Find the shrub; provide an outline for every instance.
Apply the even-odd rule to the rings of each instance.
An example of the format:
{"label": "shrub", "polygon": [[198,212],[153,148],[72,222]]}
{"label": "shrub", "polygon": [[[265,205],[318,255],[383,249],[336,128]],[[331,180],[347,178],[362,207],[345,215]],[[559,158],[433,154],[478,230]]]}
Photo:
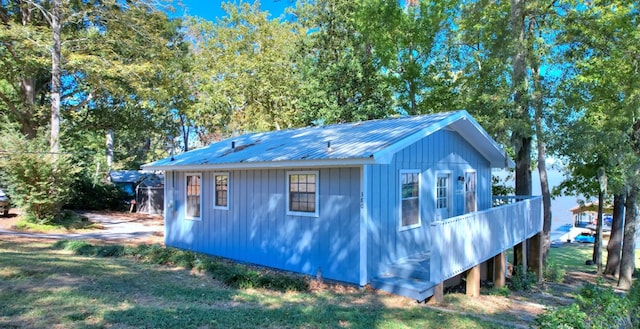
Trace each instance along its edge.
{"label": "shrub", "polygon": [[535,273],[528,271],[522,275],[522,266],[514,266],[513,274],[512,274],[510,283],[509,284],[509,288],[513,291],[521,291],[528,290],[537,284],[537,279]]}
{"label": "shrub", "polygon": [[575,304],[550,310],[538,316],[535,321],[539,328],[637,328],[632,325],[632,320],[629,315],[630,305],[628,299],[616,294],[611,288],[606,288],[599,285],[585,284],[580,290]]}
{"label": "shrub", "polygon": [[628,299],[632,323],[634,328],[640,328],[640,280],[635,280],[627,294],[627,299]]}
{"label": "shrub", "polygon": [[28,139],[15,131],[5,130],[0,137],[0,149],[6,150],[7,156],[0,157],[0,167],[1,179],[6,185],[13,202],[24,210],[28,219],[35,223],[46,224],[54,222],[58,220],[63,205],[69,200],[75,175],[80,171],[79,167],[75,166],[70,155],[66,154],[48,154],[48,137],[40,131],[34,139]]}
{"label": "shrub", "polygon": [[64,206],[71,209],[90,210],[123,210],[127,207],[125,201],[131,198],[126,193],[119,189],[113,184],[104,182],[99,180],[97,181],[87,175],[86,171],[83,171],[81,175],[73,182],[72,188],[73,192],[68,203]]}
{"label": "shrub", "polygon": [[565,274],[566,276],[566,271],[558,265],[552,262],[549,262],[545,268],[543,273],[544,279],[550,282],[560,283],[564,282]]}

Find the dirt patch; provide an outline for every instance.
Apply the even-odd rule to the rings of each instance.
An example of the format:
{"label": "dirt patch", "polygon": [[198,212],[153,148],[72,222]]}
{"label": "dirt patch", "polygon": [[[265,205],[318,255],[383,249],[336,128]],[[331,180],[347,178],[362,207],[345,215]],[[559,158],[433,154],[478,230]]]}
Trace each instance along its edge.
{"label": "dirt patch", "polygon": [[[54,241],[65,238],[66,233],[70,239],[82,239],[91,243],[136,245],[141,244],[164,244],[163,216],[158,215],[151,215],[140,213],[135,213],[108,211],[77,212],[91,224],[87,228],[79,229],[68,229],[62,228],[45,232],[39,232],[22,229],[18,230],[17,225],[21,220],[22,213],[17,209],[12,209],[9,216],[0,218],[0,230],[11,231],[22,233],[34,233],[30,236],[3,234],[2,239],[6,241]],[[126,234],[128,229],[137,234]]]}

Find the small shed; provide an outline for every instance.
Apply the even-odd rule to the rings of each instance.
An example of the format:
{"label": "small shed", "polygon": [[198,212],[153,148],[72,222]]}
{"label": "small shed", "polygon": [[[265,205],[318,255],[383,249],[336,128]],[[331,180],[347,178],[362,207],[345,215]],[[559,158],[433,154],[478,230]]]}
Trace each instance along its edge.
{"label": "small shed", "polygon": [[152,171],[138,170],[111,170],[109,173],[109,180],[136,201],[136,206],[137,212],[152,214],[162,214],[164,210],[164,174]]}

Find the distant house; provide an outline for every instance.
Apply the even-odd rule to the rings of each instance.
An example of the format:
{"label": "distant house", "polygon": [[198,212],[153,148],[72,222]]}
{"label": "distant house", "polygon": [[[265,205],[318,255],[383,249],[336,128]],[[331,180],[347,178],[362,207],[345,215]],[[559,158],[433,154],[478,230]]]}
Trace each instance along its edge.
{"label": "distant house", "polygon": [[540,198],[521,198],[509,205],[492,208],[491,169],[507,167],[514,164],[481,126],[465,111],[248,134],[221,141],[202,148],[144,165],[144,170],[165,170],[165,245],[363,286],[371,283],[374,287],[421,300],[431,296],[441,283],[502,254],[506,250],[541,231]]}
{"label": "distant house", "polygon": [[127,170],[111,170],[109,173],[109,180],[120,189],[129,195],[132,199],[136,201],[136,206],[137,212],[152,214],[162,214],[164,210],[164,175],[149,171]]}

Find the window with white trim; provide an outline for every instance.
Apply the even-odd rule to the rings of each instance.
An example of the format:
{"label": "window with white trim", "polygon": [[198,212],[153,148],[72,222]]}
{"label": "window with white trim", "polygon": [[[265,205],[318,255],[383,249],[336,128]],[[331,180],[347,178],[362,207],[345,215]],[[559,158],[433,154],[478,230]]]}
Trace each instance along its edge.
{"label": "window with white trim", "polygon": [[287,172],[287,213],[291,215],[311,216],[318,217],[318,171],[302,171],[300,172]]}
{"label": "window with white trim", "polygon": [[200,219],[201,215],[201,197],[202,193],[201,184],[201,174],[188,173],[186,176],[186,195],[185,197],[186,201],[185,214],[187,219]]}
{"label": "window with white trim", "polygon": [[444,209],[448,208],[449,202],[448,200],[449,182],[448,176],[444,175],[440,175],[437,177],[436,194],[436,209]]}
{"label": "window with white trim", "polygon": [[420,171],[402,171],[400,174],[400,188],[401,210],[401,228],[406,229],[420,226],[421,222],[420,215]]}
{"label": "window with white trim", "polygon": [[214,173],[214,181],[215,185],[214,196],[214,209],[218,209],[229,210],[229,173]]}

